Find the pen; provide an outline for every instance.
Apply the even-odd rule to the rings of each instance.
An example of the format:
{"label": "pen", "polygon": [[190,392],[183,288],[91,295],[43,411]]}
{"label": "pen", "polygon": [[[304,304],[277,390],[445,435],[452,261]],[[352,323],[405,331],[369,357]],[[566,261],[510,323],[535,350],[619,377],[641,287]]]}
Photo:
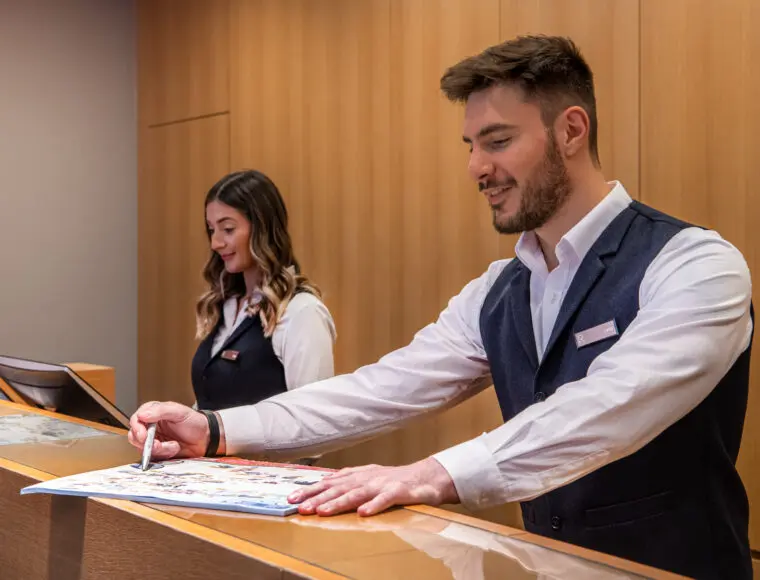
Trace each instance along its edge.
{"label": "pen", "polygon": [[150,463],[152,447],[154,440],[156,428],[156,423],[153,423],[148,426],[147,435],[142,454],[141,469],[143,471],[147,470]]}

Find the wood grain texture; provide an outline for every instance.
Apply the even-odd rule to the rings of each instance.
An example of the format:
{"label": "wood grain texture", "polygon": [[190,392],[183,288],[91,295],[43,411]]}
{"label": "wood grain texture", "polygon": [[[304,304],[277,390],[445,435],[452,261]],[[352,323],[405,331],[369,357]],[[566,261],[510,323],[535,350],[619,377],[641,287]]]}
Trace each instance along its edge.
{"label": "wood grain texture", "polygon": [[[575,568],[589,564],[577,561],[576,557],[657,578],[661,575],[632,563],[530,535],[518,530],[424,506],[395,509],[368,518],[352,513],[332,517],[300,516],[279,517],[104,499],[85,499],[43,495],[19,495],[21,487],[58,476],[132,463],[134,451],[123,434],[75,441],[0,446],[0,503],[4,524],[0,529],[0,564],[5,575],[27,578],[162,577],[237,577],[246,573],[256,577],[305,577],[327,579],[342,577],[377,578],[379,572],[405,570],[418,578],[441,578],[448,568],[476,570],[482,560],[490,556],[489,577],[503,578],[522,567],[527,569],[552,559],[554,568],[564,563]],[[539,559],[521,543],[549,546]],[[31,559],[22,547],[35,546],[35,558]],[[0,413],[16,406],[0,402]]]}
{"label": "wood grain texture", "polygon": [[[467,151],[460,139],[462,110],[441,97],[437,83],[447,65],[521,31],[571,34],[587,54],[598,76],[601,157],[611,176],[621,178],[635,197],[638,189],[638,1],[581,0],[571,8],[562,2],[491,0],[448,0],[437,3],[415,0],[232,0],[229,5],[230,169],[253,167],[271,175],[287,201],[295,247],[304,269],[321,287],[338,326],[337,372],[351,371],[410,341],[416,331],[434,320],[452,296],[496,259],[513,254],[514,236],[498,237],[492,229],[488,210],[466,173]],[[159,298],[162,272],[171,267],[170,248],[182,239],[176,221],[166,223],[166,254],[141,266],[140,398],[170,398],[188,401],[181,369],[189,367],[190,345],[166,346],[170,336],[187,336],[187,322],[175,325],[185,311],[176,306],[169,316]],[[409,462],[498,426],[502,422],[492,388],[457,407],[398,432],[324,458],[327,465],[337,466],[371,462],[397,464]],[[210,23],[228,8],[214,1],[187,16],[173,16],[145,29],[141,62],[153,55],[176,60],[201,75],[219,52],[218,44],[188,47],[188,35],[179,34],[170,51],[154,37],[175,17],[187,22],[205,10]],[[168,174],[173,144],[168,141],[144,160],[145,176]],[[156,75],[146,77],[145,88],[157,85],[158,95],[189,84],[190,73],[181,73],[173,83]],[[499,508],[482,514],[514,525],[520,522],[514,508]],[[184,106],[179,97],[167,100],[165,119],[179,118]],[[223,34],[211,34],[205,21],[197,33],[215,43]],[[165,0],[157,10],[167,14],[178,7]],[[163,221],[141,227],[141,240]],[[189,302],[187,289],[181,289],[180,299]]]}
{"label": "wood grain texture", "polygon": [[127,430],[122,428],[102,424],[75,417],[60,414],[29,406],[25,403],[19,403],[7,401],[0,401],[0,416],[11,414],[23,414],[32,413],[54,418],[91,427],[106,433],[114,433],[122,435],[126,434]]}
{"label": "wood grain texture", "polygon": [[115,369],[112,367],[87,363],[65,363],[68,367],[78,375],[110,402],[115,404],[116,400],[115,385]]}
{"label": "wood grain texture", "polygon": [[[464,541],[437,535],[450,525],[450,513],[429,507],[427,515],[406,509],[396,510],[367,519],[351,514],[327,518],[297,516],[285,519],[226,512],[144,505],[126,501],[42,495],[20,496],[19,489],[50,477],[47,473],[0,458],[0,502],[5,524],[0,531],[4,549],[0,555],[4,573],[25,578],[87,579],[107,577],[120,578],[213,577],[236,578],[312,578],[328,580],[347,577],[369,579],[382,577],[378,574],[405,570],[420,579],[448,576],[451,562],[469,563],[468,570],[490,554],[489,577],[502,578],[538,564],[518,557],[521,549],[509,550],[510,538],[549,548],[544,557],[576,567],[598,562],[619,570],[642,574],[647,577],[669,579],[675,576],[612,557],[494,525],[491,549],[483,550]],[[473,520],[459,530],[468,538],[468,530],[481,528],[481,521]],[[24,547],[35,546],[35,557],[30,559]]]}
{"label": "wood grain texture", "polygon": [[[716,230],[742,252],[754,277],[760,272],[760,236],[756,223],[760,208],[756,184],[760,182],[760,166],[757,161],[760,144],[760,69],[756,66],[760,53],[760,39],[756,33],[760,20],[760,6],[752,0],[733,0],[722,2],[703,0],[642,0],[642,114],[641,119],[642,157],[641,200],[686,221]],[[756,352],[753,357],[749,404],[738,468],[750,498],[750,541],[753,549],[760,550],[760,444],[760,362]],[[755,290],[753,303],[758,304],[759,293]]]}
{"label": "wood grain texture", "polygon": [[138,401],[171,399],[191,404],[194,400],[190,378],[190,365],[197,343],[195,339],[195,302],[204,289],[202,272],[209,250],[205,229],[204,199],[208,189],[229,170],[229,115],[221,115],[212,117],[154,128],[145,128],[140,131],[138,213]]}
{"label": "wood grain texture", "polygon": [[144,127],[229,111],[229,0],[140,0],[137,5],[138,9],[138,118],[140,126]]}
{"label": "wood grain texture", "polygon": [[27,404],[24,400],[18,393],[18,392],[2,379],[0,379],[0,391],[8,397],[11,402],[26,406]]}
{"label": "wood grain texture", "polygon": [[[605,564],[614,568],[618,568],[621,564],[617,558],[606,554],[602,554],[580,547],[563,543],[544,536],[528,533],[516,534],[513,538],[523,541],[529,542],[533,544],[546,547],[567,554],[571,554],[595,562]],[[639,563],[626,561],[620,569],[639,575],[644,578],[650,578],[654,580],[674,580],[687,578],[677,574],[656,569]]]}
{"label": "wood grain texture", "polygon": [[[421,1],[239,1],[232,4],[232,167],[254,167],[268,173],[283,191],[292,220],[291,231],[304,268],[321,286],[337,325],[336,367],[339,372],[351,371],[410,341],[416,331],[434,320],[450,298],[498,257],[498,237],[491,226],[489,211],[466,174],[467,149],[461,142],[461,108],[444,101],[437,85],[445,66],[498,41],[498,1],[448,1],[437,4]],[[373,462],[397,464],[412,461],[499,423],[492,392],[479,396],[452,411],[396,433],[325,458],[325,464],[334,466]]]}
{"label": "wood grain texture", "polygon": [[8,578],[79,580],[110,578],[143,578],[147,580],[171,578],[203,579],[220,577],[241,580],[250,578],[281,579],[286,569],[290,577],[331,580],[343,577],[297,560],[131,502],[44,495],[19,496],[19,489],[50,477],[46,474],[0,460],[0,502],[4,523],[0,530],[0,565]]}
{"label": "wood grain texture", "polygon": [[520,34],[535,33],[569,36],[579,47],[594,73],[599,125],[599,149],[602,167],[608,179],[620,179],[632,197],[637,198],[639,187],[639,0],[501,0],[501,39],[505,40]]}

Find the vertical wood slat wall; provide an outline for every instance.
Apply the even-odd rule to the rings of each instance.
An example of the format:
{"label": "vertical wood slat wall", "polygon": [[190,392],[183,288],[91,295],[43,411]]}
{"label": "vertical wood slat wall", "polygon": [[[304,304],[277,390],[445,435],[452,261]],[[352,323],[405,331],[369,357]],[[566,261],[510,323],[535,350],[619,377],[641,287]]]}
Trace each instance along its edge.
{"label": "vertical wood slat wall", "polygon": [[[756,225],[760,210],[760,167],[758,161],[760,149],[760,72],[757,63],[760,56],[760,40],[756,33],[760,18],[760,7],[755,0],[729,0],[720,2],[704,0],[642,0],[642,25],[641,94],[641,155],[640,166],[642,201],[693,223],[715,229],[742,251],[753,275],[756,289],[760,278],[760,231]],[[755,344],[752,366],[752,381],[739,462],[739,469],[751,502],[750,540],[752,548],[760,551],[760,405],[758,384],[760,355]],[[753,302],[757,306],[760,296],[755,289]]]}
{"label": "vertical wood slat wall", "polygon": [[[460,139],[462,109],[439,96],[438,80],[445,67],[502,39],[529,32],[569,35],[579,44],[594,68],[599,111],[601,160],[608,178],[621,180],[634,198],[719,231],[743,250],[753,270],[757,270],[757,240],[749,218],[758,207],[749,190],[758,171],[751,166],[760,121],[758,72],[750,67],[760,48],[750,32],[760,15],[750,0],[673,0],[283,0],[142,0],[139,4],[140,191],[139,196],[139,401],[154,399],[192,400],[188,371],[193,350],[193,303],[202,286],[199,273],[207,254],[202,227],[202,198],[209,186],[228,169],[257,168],[270,175],[286,197],[297,254],[305,270],[322,287],[338,328],[336,370],[346,373],[408,342],[415,332],[434,319],[449,299],[497,258],[512,256],[515,237],[494,234],[487,206],[466,174],[467,152]],[[501,421],[492,388],[462,405],[397,432],[326,457],[329,465],[409,462],[498,426]],[[760,460],[754,442],[757,389],[753,386],[740,465],[751,497],[760,505],[760,482],[749,468]],[[512,505],[477,514],[506,524],[520,523]],[[752,518],[753,545],[760,546],[760,525]]]}
{"label": "vertical wood slat wall", "polygon": [[208,253],[205,238],[203,200],[210,185],[229,170],[230,153],[229,108],[229,6],[225,0],[140,1],[138,10],[138,401],[174,399],[189,404],[193,400],[189,373],[190,361],[194,351],[194,303],[202,288],[200,272]]}

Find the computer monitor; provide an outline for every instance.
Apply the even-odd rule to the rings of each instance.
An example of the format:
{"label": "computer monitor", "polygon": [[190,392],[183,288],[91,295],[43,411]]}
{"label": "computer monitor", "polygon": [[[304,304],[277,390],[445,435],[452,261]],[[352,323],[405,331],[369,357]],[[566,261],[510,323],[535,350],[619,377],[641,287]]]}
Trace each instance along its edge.
{"label": "computer monitor", "polygon": [[66,365],[41,362],[7,356],[0,356],[0,378],[7,383],[21,399],[31,406],[78,418],[116,427],[129,428],[129,418],[95,389]]}

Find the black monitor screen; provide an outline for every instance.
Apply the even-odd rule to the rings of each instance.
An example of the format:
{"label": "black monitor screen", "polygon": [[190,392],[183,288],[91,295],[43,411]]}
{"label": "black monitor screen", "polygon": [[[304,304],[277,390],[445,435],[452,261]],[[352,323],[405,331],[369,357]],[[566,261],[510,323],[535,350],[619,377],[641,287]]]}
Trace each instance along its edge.
{"label": "black monitor screen", "polygon": [[0,377],[25,401],[32,406],[79,418],[117,427],[129,428],[129,418],[95,389],[67,366],[40,362],[0,355]]}

